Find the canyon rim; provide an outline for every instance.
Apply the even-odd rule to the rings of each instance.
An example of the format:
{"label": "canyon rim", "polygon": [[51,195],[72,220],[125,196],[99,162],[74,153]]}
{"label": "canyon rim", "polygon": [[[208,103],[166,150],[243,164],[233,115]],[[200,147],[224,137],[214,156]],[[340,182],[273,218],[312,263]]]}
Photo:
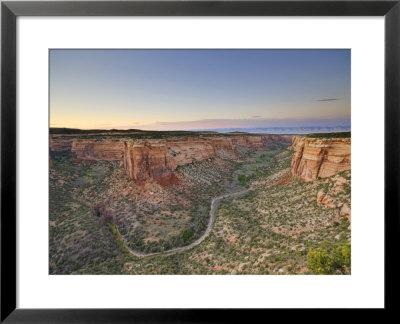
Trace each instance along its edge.
{"label": "canyon rim", "polygon": [[132,275],[155,274],[304,275],[351,274],[351,143],[350,120],[350,50],[75,50],[50,50],[49,209],[49,274],[111,274]]}

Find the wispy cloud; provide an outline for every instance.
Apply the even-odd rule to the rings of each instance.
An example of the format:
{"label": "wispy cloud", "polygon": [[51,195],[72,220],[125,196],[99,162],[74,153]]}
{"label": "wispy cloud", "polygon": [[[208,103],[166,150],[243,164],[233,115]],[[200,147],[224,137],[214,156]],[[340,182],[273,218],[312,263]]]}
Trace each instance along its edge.
{"label": "wispy cloud", "polygon": [[335,101],[340,99],[338,98],[322,98],[320,99],[316,99],[313,101],[321,101],[319,102],[323,101],[321,102],[328,101]]}
{"label": "wispy cloud", "polygon": [[[233,128],[249,128],[272,127],[288,127],[311,126],[315,126],[350,125],[350,117],[346,117],[333,118],[295,118],[279,119],[259,118],[237,119],[208,119],[174,122],[158,122],[139,126],[138,128],[148,130],[179,130],[202,129]],[[133,124],[127,126],[123,128],[135,128]]]}

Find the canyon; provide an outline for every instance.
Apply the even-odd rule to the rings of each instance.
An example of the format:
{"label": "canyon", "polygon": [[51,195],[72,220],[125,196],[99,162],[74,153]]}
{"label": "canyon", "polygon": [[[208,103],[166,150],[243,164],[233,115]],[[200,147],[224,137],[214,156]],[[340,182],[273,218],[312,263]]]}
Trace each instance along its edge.
{"label": "canyon", "polygon": [[54,152],[61,151],[73,152],[78,160],[95,161],[119,161],[129,178],[140,183],[152,179],[165,183],[174,182],[174,172],[177,167],[195,162],[217,157],[235,159],[248,150],[257,150],[265,148],[274,143],[291,143],[290,149],[294,151],[291,164],[291,175],[307,182],[319,178],[325,178],[351,168],[351,138],[315,138],[304,136],[278,135],[224,135],[219,136],[189,136],[161,139],[131,139],[127,138],[117,139],[82,139],[71,136],[65,137],[50,137],[50,150]]}
{"label": "canyon", "polygon": [[[351,241],[351,151],[349,134],[310,134],[306,136],[248,134],[244,133],[224,134],[200,132],[189,134],[176,131],[172,133],[157,132],[124,134],[118,133],[50,135],[49,186],[49,229],[50,233],[49,272],[53,274],[92,274],[96,273],[121,274],[312,274],[312,269],[308,265],[309,247],[336,250]],[[331,270],[337,274],[350,272],[350,267]]]}
{"label": "canyon", "polygon": [[329,177],[339,172],[346,170],[350,170],[351,166],[351,138],[316,138],[301,136],[293,136],[292,143],[290,149],[294,150],[291,165],[291,172],[293,176],[298,177],[307,182],[312,181],[318,178],[324,178]]}
{"label": "canyon", "polygon": [[290,144],[292,136],[288,135],[227,135],[225,136],[213,136],[181,137],[162,139],[90,139],[50,137],[50,151],[69,151],[75,154],[77,160],[108,161],[121,161],[121,165],[130,179],[140,182],[152,179],[165,183],[174,182],[174,171],[177,167],[195,162],[217,157],[235,159],[248,150],[256,150],[265,148],[274,143],[281,143]]}

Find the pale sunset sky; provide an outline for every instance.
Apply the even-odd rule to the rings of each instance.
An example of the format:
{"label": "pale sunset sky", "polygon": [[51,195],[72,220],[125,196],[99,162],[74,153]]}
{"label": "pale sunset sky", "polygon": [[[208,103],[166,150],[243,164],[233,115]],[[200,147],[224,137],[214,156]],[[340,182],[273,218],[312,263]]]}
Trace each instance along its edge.
{"label": "pale sunset sky", "polygon": [[232,128],[319,126],[335,126],[350,125],[350,50],[58,50],[50,50],[50,127],[65,127],[85,129],[127,129],[134,128],[150,130],[178,130]]}

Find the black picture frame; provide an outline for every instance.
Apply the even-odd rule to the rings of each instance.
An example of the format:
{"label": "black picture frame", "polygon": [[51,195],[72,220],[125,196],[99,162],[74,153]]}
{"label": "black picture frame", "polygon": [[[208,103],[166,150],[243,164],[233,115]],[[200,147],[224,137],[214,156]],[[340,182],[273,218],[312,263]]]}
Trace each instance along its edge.
{"label": "black picture frame", "polygon": [[399,281],[394,263],[398,256],[399,218],[400,205],[399,184],[400,177],[399,168],[400,145],[399,140],[400,118],[400,0],[390,1],[268,1],[104,1],[5,1],[1,3],[1,297],[1,322],[10,323],[77,323],[178,322],[233,322],[243,315],[248,318],[264,314],[265,310],[225,310],[151,309],[56,309],[16,309],[16,294],[16,167],[16,130],[16,19],[20,16],[385,16],[385,206],[385,310],[395,310],[397,305],[395,296]]}

